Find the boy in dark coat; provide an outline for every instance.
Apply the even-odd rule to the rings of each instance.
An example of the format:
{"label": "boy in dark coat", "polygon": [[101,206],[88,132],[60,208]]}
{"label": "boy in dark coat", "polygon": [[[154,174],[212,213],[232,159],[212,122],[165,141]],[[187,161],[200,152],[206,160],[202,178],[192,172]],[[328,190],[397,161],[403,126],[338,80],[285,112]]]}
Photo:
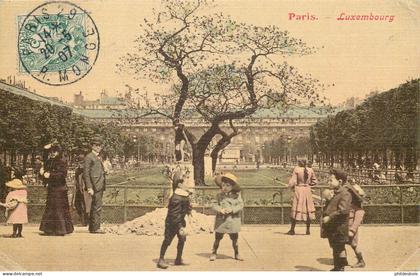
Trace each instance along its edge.
{"label": "boy in dark coat", "polygon": [[330,188],[334,190],[335,193],[333,198],[329,201],[324,210],[324,216],[322,220],[325,236],[328,238],[330,246],[333,250],[334,267],[331,271],[344,271],[344,268],[347,264],[347,260],[345,248],[345,245],[349,240],[348,234],[349,230],[349,215],[352,197],[348,189],[343,186],[347,180],[347,175],[343,172],[333,169],[330,174],[329,184]]}
{"label": "boy in dark coat", "polygon": [[189,196],[190,192],[187,181],[183,181],[188,177],[177,177],[179,176],[173,178],[173,184],[174,192],[169,201],[167,216],[165,222],[165,227],[164,240],[161,246],[160,255],[157,265],[158,268],[164,269],[168,268],[168,264],[164,261],[165,254],[167,249],[176,235],[178,237],[177,254],[174,265],[184,265],[182,258],[182,255],[187,233],[185,228],[186,226],[185,216],[190,213],[192,209]]}

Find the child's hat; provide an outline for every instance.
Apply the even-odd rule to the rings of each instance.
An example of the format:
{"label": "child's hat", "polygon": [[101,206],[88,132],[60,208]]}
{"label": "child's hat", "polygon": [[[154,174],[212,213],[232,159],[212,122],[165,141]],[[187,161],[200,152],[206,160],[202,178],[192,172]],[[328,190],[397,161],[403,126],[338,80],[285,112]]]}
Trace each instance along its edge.
{"label": "child's hat", "polygon": [[14,179],[8,182],[6,182],[6,186],[14,189],[25,189],[27,188],[26,185],[24,185],[22,181],[18,179]]}
{"label": "child's hat", "polygon": [[215,182],[217,186],[221,187],[222,186],[222,182],[225,181],[231,183],[233,187],[232,186],[232,191],[240,192],[240,187],[237,180],[237,177],[231,173],[224,173],[226,174],[221,174],[216,176],[214,179]]}

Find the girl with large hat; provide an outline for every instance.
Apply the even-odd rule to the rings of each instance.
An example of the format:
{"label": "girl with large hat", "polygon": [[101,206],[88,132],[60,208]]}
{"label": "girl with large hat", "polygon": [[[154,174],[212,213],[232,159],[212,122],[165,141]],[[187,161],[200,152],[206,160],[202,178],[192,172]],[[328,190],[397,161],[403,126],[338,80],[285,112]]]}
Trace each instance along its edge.
{"label": "girl with large hat", "polygon": [[216,211],[215,226],[215,240],[213,246],[212,253],[210,257],[210,261],[216,261],[219,244],[225,234],[228,234],[231,240],[234,251],[234,258],[241,261],[243,260],[239,253],[238,244],[238,240],[241,224],[241,214],[244,207],[244,204],[240,194],[240,188],[236,176],[230,173],[226,173],[215,177],[215,182],[221,189],[221,191],[213,202],[212,208]]}
{"label": "girl with large hat", "polygon": [[28,222],[27,207],[27,193],[26,186],[23,182],[23,177],[24,173],[19,168],[13,167],[11,171],[11,179],[13,180],[7,182],[6,185],[10,190],[6,198],[5,203],[0,203],[0,206],[6,207],[6,213],[7,223],[13,224],[13,233],[10,238],[21,238],[22,236],[23,224]]}

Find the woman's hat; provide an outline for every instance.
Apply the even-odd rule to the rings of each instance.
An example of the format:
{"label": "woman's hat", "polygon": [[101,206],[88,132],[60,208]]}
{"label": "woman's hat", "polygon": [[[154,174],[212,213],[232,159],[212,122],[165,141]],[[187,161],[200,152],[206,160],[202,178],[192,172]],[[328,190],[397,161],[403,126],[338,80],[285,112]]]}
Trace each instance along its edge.
{"label": "woman's hat", "polygon": [[44,149],[51,151],[56,151],[61,152],[61,148],[57,140],[55,138],[52,142],[44,146]]}
{"label": "woman's hat", "polygon": [[8,187],[15,189],[25,189],[27,188],[26,185],[24,185],[22,181],[18,179],[14,179],[10,181],[5,184]]}
{"label": "woman's hat", "polygon": [[232,184],[232,191],[237,192],[241,191],[240,190],[240,187],[237,180],[237,177],[231,173],[224,173],[226,174],[221,174],[216,176],[214,179],[215,182],[217,186],[221,187],[223,181],[228,182]]}

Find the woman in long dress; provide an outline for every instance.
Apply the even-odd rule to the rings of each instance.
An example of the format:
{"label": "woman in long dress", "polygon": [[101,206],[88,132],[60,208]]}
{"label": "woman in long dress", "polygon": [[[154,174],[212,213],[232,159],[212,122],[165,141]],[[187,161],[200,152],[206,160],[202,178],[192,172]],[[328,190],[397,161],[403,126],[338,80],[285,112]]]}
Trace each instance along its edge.
{"label": "woman in long dress", "polygon": [[291,212],[291,227],[287,234],[291,235],[295,235],[295,226],[297,221],[305,221],[307,226],[306,230],[306,234],[310,236],[310,226],[311,220],[315,219],[315,208],[312,196],[311,190],[311,186],[315,185],[317,181],[314,172],[312,168],[306,168],[306,160],[300,160],[297,167],[294,168],[292,175],[289,181],[288,186],[294,191],[293,196],[293,200]]}
{"label": "woman in long dress", "polygon": [[46,235],[58,236],[62,236],[66,234],[72,233],[74,229],[71,217],[69,205],[66,181],[67,171],[67,163],[62,159],[60,146],[57,144],[52,145],[47,145],[45,148],[51,150],[48,159],[45,164],[45,167],[41,168],[40,173],[47,187],[47,201],[46,206],[39,229]]}

